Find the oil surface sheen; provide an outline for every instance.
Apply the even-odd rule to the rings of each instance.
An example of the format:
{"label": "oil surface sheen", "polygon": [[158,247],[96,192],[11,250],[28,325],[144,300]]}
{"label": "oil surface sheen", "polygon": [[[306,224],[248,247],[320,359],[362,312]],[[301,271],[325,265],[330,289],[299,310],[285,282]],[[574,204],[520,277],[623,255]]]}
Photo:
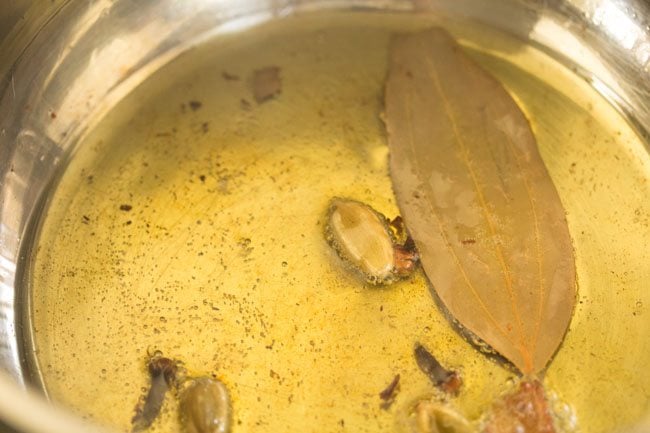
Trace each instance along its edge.
{"label": "oil surface sheen", "polygon": [[[147,351],[160,350],[168,357],[179,359],[196,375],[215,374],[232,392],[234,432],[365,432],[408,431],[406,424],[414,402],[436,392],[413,358],[414,343],[425,344],[445,366],[461,371],[465,385],[451,403],[470,419],[477,419],[496,397],[512,387],[513,372],[476,350],[455,331],[434,299],[420,270],[412,279],[377,289],[347,272],[324,240],[323,227],[327,204],[334,195],[364,201],[390,218],[398,214],[388,172],[385,130],[380,117],[390,34],[429,24],[387,17],[362,21],[344,17],[322,18],[290,21],[231,40],[219,40],[191,51],[127,98],[87,136],[51,198],[41,228],[31,272],[31,309],[36,355],[48,394],[86,416],[128,432],[135,405],[147,383]],[[647,150],[616,111],[584,82],[538,51],[485,30],[462,26],[451,29],[473,58],[503,83],[529,118],[543,158],[565,207],[577,259],[578,302],[566,337],[543,379],[566,431],[603,432],[636,421],[649,407],[650,377],[645,368],[650,364],[650,293],[644,285],[650,280],[650,161]],[[259,105],[253,97],[250,80],[254,70],[271,66],[280,67],[282,93]],[[180,431],[177,400],[171,393],[151,431]],[[393,406],[382,410],[379,394],[398,373],[401,387]]]}

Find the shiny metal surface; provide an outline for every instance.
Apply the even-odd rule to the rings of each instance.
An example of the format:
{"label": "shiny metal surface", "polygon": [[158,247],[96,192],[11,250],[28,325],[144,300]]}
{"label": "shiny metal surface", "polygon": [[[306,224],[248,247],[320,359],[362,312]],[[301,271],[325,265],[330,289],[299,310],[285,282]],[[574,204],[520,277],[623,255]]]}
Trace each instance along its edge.
{"label": "shiny metal surface", "polygon": [[[17,312],[21,311],[20,278],[23,244],[29,241],[30,222],[37,213],[40,199],[72,154],[79,138],[133,88],[185,51],[216,35],[238,32],[267,21],[323,9],[357,9],[411,13],[436,13],[474,19],[502,29],[542,48],[575,70],[628,115],[640,134],[648,138],[650,127],[650,4],[642,0],[574,0],[560,1],[528,0],[254,0],[197,0],[180,2],[172,0],[80,0],[17,1],[0,8],[0,367],[16,385],[2,378],[0,388],[22,387],[31,380],[24,367],[25,355],[21,343],[27,336]],[[23,413],[46,410],[28,397],[17,413],[11,399],[0,399],[0,417],[28,431],[56,431],[42,423],[21,421]]]}

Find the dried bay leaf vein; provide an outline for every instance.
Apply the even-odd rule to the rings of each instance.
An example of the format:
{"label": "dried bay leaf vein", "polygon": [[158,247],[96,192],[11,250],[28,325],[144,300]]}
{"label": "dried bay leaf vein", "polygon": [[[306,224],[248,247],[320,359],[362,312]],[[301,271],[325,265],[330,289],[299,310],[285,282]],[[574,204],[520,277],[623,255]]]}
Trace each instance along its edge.
{"label": "dried bay leaf vein", "polygon": [[520,158],[514,148],[514,144],[510,136],[506,134],[506,141],[509,152],[514,156],[518,170],[521,172],[527,194],[528,199],[531,209],[531,213],[534,223],[535,242],[539,284],[538,301],[539,304],[537,318],[535,326],[535,331],[532,338],[531,345],[533,349],[536,347],[538,337],[541,326],[541,322],[545,300],[545,291],[543,273],[543,257],[541,253],[540,237],[539,222],[536,207],[531,188],[529,176],[523,168]]}
{"label": "dried bay leaf vein", "polygon": [[[476,172],[469,159],[469,153],[466,145],[458,129],[458,125],[448,99],[440,83],[437,71],[432,63],[430,58],[426,58],[427,64],[430,70],[429,76],[433,81],[437,91],[443,102],[446,114],[451,124],[454,134],[454,138],[461,148],[461,153],[463,162],[467,169],[472,181],[474,189],[479,199],[483,215],[487,223],[490,233],[495,255],[499,262],[510,301],[511,309],[517,322],[519,334],[519,347],[527,363],[531,363],[530,354],[527,353],[524,343],[523,328],[523,324],[516,305],[515,295],[513,290],[512,277],[507,264],[505,261],[497,235],[492,216],[479,182]],[[486,313],[490,313],[485,308]]]}
{"label": "dried bay leaf vein", "polygon": [[[448,249],[454,258],[464,280],[471,292],[496,330],[505,337],[509,341],[514,344],[509,336],[490,312],[482,298],[470,280],[460,260],[447,235],[447,231],[444,222],[430,201],[425,201],[431,213],[435,218],[438,224],[440,232]],[[406,113],[407,121],[409,125],[408,129],[409,133],[409,149],[414,156],[416,155],[415,146],[415,140],[412,133],[413,129],[413,115],[408,101],[412,99],[413,92],[409,92],[409,97],[405,98],[407,102],[404,107]],[[419,165],[415,164],[416,169],[420,174],[420,178],[423,178]]]}
{"label": "dried bay leaf vein", "polygon": [[[543,270],[543,255],[541,254],[540,235],[539,223],[537,210],[531,187],[529,176],[522,163],[520,155],[516,152],[515,146],[510,135],[505,133],[505,141],[509,152],[515,160],[517,171],[521,173],[529,205],[530,205],[535,237],[536,259],[538,274],[539,289],[538,294],[538,307],[537,318],[535,322],[535,331],[530,341],[530,347],[534,350],[536,346],[541,324],[546,292],[544,285]],[[436,85],[448,107],[448,102],[443,93],[435,68],[430,59],[427,59],[429,66],[435,75]],[[503,175],[501,172],[498,176],[503,186]],[[475,75],[470,78],[476,83]],[[518,314],[519,323],[521,324],[520,316]],[[503,190],[503,194],[507,197],[505,190]],[[511,285],[510,290],[513,290]]]}

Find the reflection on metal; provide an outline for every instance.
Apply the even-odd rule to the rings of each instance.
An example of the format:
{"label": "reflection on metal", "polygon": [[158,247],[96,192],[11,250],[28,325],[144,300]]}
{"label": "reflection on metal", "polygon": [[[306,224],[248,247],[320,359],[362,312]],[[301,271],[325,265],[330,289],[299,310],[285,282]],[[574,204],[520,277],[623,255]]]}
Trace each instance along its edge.
{"label": "reflection on metal", "polygon": [[629,16],[626,12],[627,5],[623,3],[603,2],[596,7],[592,20],[595,25],[601,27],[613,40],[617,42],[626,50],[631,52],[637,62],[646,72],[650,70],[650,42],[647,32],[641,27],[641,23],[635,22],[633,16]]}
{"label": "reflection on metal", "polygon": [[620,6],[612,2],[604,2],[595,9],[592,20],[595,25],[603,28],[605,32],[611,36],[614,41],[618,43],[627,50],[633,49],[637,42],[643,38],[643,32],[634,22],[632,17],[627,16]]}
{"label": "reflection on metal", "polygon": [[[14,305],[14,278],[16,267],[14,262],[0,251],[0,321],[6,324],[0,330],[0,361],[8,374],[18,379],[19,383],[23,382],[23,377],[18,356],[18,351],[16,337]],[[4,235],[6,227],[0,227]]]}
{"label": "reflection on metal", "polygon": [[552,50],[564,56],[590,79],[600,91],[609,88],[603,92],[606,98],[618,105],[645,138],[650,138],[650,74],[650,3],[643,0],[568,0],[559,9],[568,15],[562,25],[576,36],[588,53],[586,57],[595,58],[602,67],[600,71],[589,67],[594,62],[583,62],[583,56],[569,56],[561,46],[549,46]]}

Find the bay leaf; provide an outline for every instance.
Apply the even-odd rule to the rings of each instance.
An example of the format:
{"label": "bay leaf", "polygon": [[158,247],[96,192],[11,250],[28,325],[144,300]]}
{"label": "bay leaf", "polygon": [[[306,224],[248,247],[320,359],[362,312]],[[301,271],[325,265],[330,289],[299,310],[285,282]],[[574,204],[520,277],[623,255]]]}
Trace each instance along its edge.
{"label": "bay leaf", "polygon": [[536,374],[544,368],[561,342],[568,326],[575,302],[575,260],[563,206],[540,155],[529,123],[516,103],[500,83],[471,60],[451,36],[442,29],[434,28],[422,32],[395,36],[391,42],[388,77],[385,92],[385,120],[388,136],[392,182],[401,213],[419,250],[423,268],[442,302],[457,321],[510,361],[524,374]]}

